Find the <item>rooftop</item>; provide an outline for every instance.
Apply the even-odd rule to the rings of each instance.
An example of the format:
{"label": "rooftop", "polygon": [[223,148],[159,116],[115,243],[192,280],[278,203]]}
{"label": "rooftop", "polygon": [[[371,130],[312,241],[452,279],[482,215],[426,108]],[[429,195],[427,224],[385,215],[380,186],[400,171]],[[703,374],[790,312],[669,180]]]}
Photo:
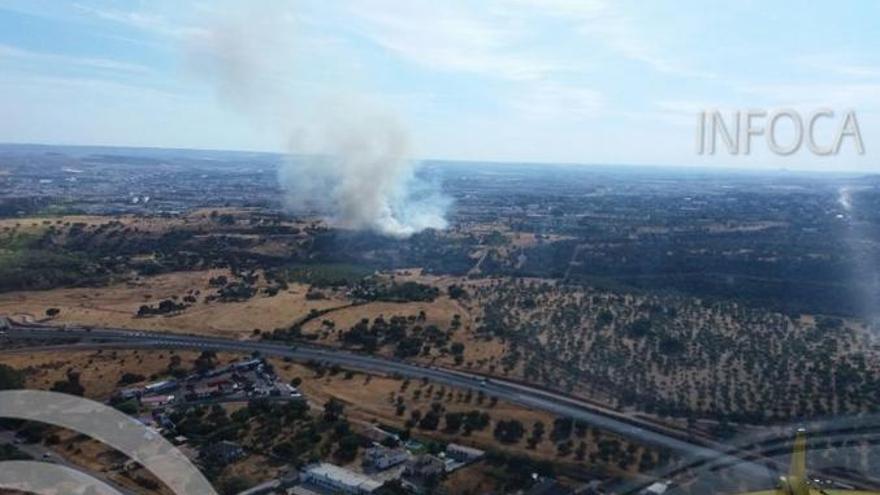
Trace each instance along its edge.
{"label": "rooftop", "polygon": [[459,444],[453,443],[449,443],[446,448],[447,452],[451,450],[451,451],[455,451],[460,452],[467,455],[477,457],[484,455],[485,451],[471,447]]}
{"label": "rooftop", "polygon": [[377,489],[383,484],[361,474],[349,470],[329,463],[321,463],[306,469],[306,473],[312,476],[324,478],[328,480],[348,486],[357,487],[370,491]]}

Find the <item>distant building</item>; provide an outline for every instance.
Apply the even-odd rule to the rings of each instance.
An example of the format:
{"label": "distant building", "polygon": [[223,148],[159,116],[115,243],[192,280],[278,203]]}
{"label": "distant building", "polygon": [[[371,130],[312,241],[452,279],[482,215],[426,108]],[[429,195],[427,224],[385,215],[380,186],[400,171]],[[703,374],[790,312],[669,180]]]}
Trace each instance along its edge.
{"label": "distant building", "polygon": [[119,391],[118,396],[123,400],[127,400],[138,397],[142,396],[142,390],[139,388],[127,388]]}
{"label": "distant building", "polygon": [[289,396],[296,399],[302,399],[303,397],[302,393],[295,387],[289,384],[285,384],[285,388]]}
{"label": "distant building", "polygon": [[300,478],[304,484],[311,484],[321,489],[327,490],[333,493],[341,493],[359,495],[371,494],[381,487],[382,483],[363,475],[329,463],[319,463],[306,468]]}
{"label": "distant building", "polygon": [[167,414],[162,413],[158,414],[154,414],[153,417],[158,425],[163,428],[167,430],[174,430],[176,427],[176,425]]}
{"label": "distant building", "polygon": [[158,394],[164,393],[176,390],[178,387],[178,383],[174,380],[167,380],[146,385],[143,390],[145,395]]}
{"label": "distant building", "polygon": [[165,405],[169,403],[174,400],[174,395],[152,395],[154,396],[144,397],[140,398],[141,404],[145,407],[160,407]]}
{"label": "distant building", "polygon": [[646,488],[642,493],[645,495],[662,495],[666,493],[669,488],[669,483],[665,482],[655,482]]}
{"label": "distant building", "polygon": [[408,460],[409,454],[405,449],[399,448],[388,448],[383,446],[377,445],[366,450],[364,455],[363,462],[364,466],[378,470],[384,470],[402,463]]}
{"label": "distant building", "polygon": [[201,451],[201,456],[204,460],[218,464],[225,465],[233,462],[244,457],[245,453],[243,449],[236,443],[229,441],[221,441],[206,448]]}
{"label": "distant building", "polygon": [[219,388],[224,388],[231,387],[233,384],[231,380],[227,378],[219,378],[217,379],[207,381],[207,385]]}
{"label": "distant building", "polygon": [[453,443],[449,443],[445,451],[446,456],[460,462],[467,463],[472,462],[481,458],[485,455],[484,451],[475,448]]}
{"label": "distant building", "polygon": [[254,369],[263,364],[263,359],[258,358],[256,359],[252,359],[247,361],[239,362],[234,363],[231,365],[233,369],[241,371],[242,370],[250,370]]}
{"label": "distant building", "polygon": [[193,389],[187,393],[187,399],[194,400],[207,398],[219,396],[223,394],[223,389],[219,387],[213,386],[207,386],[203,387],[198,387]]}
{"label": "distant building", "polygon": [[435,456],[428,454],[422,454],[409,460],[405,468],[404,475],[409,478],[422,481],[432,478],[441,476],[446,471],[446,463],[441,459]]}

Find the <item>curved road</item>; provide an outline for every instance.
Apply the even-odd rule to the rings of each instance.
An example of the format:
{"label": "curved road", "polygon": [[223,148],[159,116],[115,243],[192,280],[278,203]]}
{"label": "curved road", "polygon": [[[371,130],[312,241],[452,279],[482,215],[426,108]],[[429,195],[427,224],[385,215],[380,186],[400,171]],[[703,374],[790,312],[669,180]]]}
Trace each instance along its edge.
{"label": "curved road", "polygon": [[266,355],[290,358],[299,361],[315,360],[368,372],[395,374],[417,379],[424,378],[450,386],[484,392],[499,399],[585,422],[593,426],[645,444],[657,446],[689,459],[688,464],[706,462],[736,465],[752,476],[775,476],[764,464],[744,459],[720,444],[697,444],[645,422],[602,409],[594,405],[534,387],[455,370],[422,366],[393,359],[353,353],[341,350],[300,345],[293,346],[271,341],[242,341],[224,338],[116,329],[95,329],[76,327],[62,328],[12,324],[0,333],[0,338],[49,340],[74,339],[81,342],[121,348],[146,347],[241,352],[257,352]]}

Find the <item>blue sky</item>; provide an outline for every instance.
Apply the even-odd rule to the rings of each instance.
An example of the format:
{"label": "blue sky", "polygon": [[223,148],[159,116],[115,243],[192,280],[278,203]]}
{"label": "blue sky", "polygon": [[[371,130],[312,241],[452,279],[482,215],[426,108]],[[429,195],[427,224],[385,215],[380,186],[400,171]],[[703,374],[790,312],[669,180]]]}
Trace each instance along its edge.
{"label": "blue sky", "polygon": [[[365,103],[395,117],[408,129],[417,158],[628,164],[703,165],[874,171],[880,151],[880,32],[874,25],[880,16],[880,3],[872,1],[811,2],[779,1],[520,0],[426,1],[420,0],[112,1],[0,0],[0,141],[270,150],[290,149],[292,132],[316,118],[350,119]],[[696,113],[704,109],[788,108],[807,114],[816,108],[855,109],[867,152],[860,156],[846,143],[838,156],[818,158],[805,151],[781,159],[759,149],[750,156],[696,156]],[[830,140],[830,126],[819,130],[823,140]]]}

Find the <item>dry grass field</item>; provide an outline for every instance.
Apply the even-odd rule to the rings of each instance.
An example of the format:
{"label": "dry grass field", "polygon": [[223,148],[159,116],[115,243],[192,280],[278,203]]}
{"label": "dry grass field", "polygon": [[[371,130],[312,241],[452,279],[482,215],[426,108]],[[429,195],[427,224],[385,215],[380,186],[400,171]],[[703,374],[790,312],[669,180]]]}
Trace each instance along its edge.
{"label": "dry grass field", "polygon": [[[79,350],[59,352],[56,348],[44,351],[28,349],[0,352],[0,363],[25,371],[26,388],[45,390],[50,388],[55,381],[65,380],[69,370],[74,370],[80,373],[80,382],[85,390],[84,397],[100,401],[107,400],[120,386],[117,382],[124,373],[132,373],[142,375],[149,379],[152,375],[160,376],[166,372],[172,355],[178,355],[184,364],[190,363],[200,354],[192,351],[163,351],[145,350],[127,351],[106,349],[102,350]],[[234,354],[221,354],[217,356],[222,363],[236,358]]]}
{"label": "dry grass field", "polygon": [[[205,296],[213,291],[208,282],[211,277],[230,274],[226,269],[194,272],[179,272],[151,277],[143,277],[134,282],[115,284],[107,287],[91,288],[56,289],[43,291],[28,291],[0,294],[0,314],[5,314],[17,320],[32,321],[44,319],[46,309],[51,307],[61,309],[60,314],[49,323],[58,325],[73,324],[101,327],[175,331],[231,337],[245,337],[255,329],[268,330],[289,325],[313,309],[322,309],[344,304],[344,300],[328,292],[329,298],[321,300],[306,300],[307,286],[300,284],[291,284],[289,289],[271,297],[260,294],[244,302],[204,302]],[[197,303],[178,314],[138,318],[136,314],[141,305],[154,304],[161,300],[186,294],[191,291],[200,291]]]}
{"label": "dry grass field", "polygon": [[41,232],[53,226],[57,228],[68,227],[75,224],[80,224],[87,228],[93,228],[113,222],[117,222],[128,228],[135,229],[141,232],[150,232],[154,233],[167,231],[172,228],[188,224],[194,224],[202,219],[198,217],[181,217],[175,218],[153,217],[145,217],[129,215],[120,215],[111,217],[94,215],[66,215],[64,216],[55,216],[0,219],[0,232],[9,232],[14,230],[20,233],[36,233]]}
{"label": "dry grass field", "polygon": [[[193,210],[183,215],[175,216],[113,215],[115,216],[85,215],[37,216],[21,218],[6,218],[0,219],[0,232],[17,228],[21,231],[32,231],[36,229],[45,229],[53,225],[57,227],[68,226],[74,224],[83,224],[88,227],[103,225],[113,221],[143,232],[165,232],[176,227],[182,226],[211,228],[217,225],[210,219],[219,215],[229,215],[238,220],[244,220],[260,210],[255,208],[202,208]],[[282,225],[296,226],[315,225],[320,224],[318,220],[284,221]]]}

